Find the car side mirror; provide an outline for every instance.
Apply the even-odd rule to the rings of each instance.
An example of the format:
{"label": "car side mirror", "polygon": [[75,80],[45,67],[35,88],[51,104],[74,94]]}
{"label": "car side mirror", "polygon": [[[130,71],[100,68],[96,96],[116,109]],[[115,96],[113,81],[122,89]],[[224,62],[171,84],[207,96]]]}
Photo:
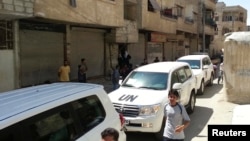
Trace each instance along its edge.
{"label": "car side mirror", "polygon": [[204,65],[203,68],[204,69],[208,69],[210,67],[208,65]]}
{"label": "car side mirror", "polygon": [[123,81],[122,76],[120,76],[118,83],[120,85],[121,85]]}
{"label": "car side mirror", "polygon": [[182,83],[174,83],[172,87],[173,90],[180,90],[182,85]]}
{"label": "car side mirror", "polygon": [[120,85],[121,85],[123,80],[120,79],[118,83]]}

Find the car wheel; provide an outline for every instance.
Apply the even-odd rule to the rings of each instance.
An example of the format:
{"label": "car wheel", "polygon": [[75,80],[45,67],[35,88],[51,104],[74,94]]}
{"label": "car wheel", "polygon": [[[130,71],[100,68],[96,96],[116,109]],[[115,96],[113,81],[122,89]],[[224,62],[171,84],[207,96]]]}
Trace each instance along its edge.
{"label": "car wheel", "polygon": [[209,81],[208,86],[212,86],[213,85],[214,75],[212,73]]}
{"label": "car wheel", "polygon": [[203,95],[204,93],[204,87],[205,89],[204,81],[202,79],[200,86],[200,87],[197,92],[198,95]]}
{"label": "car wheel", "polygon": [[192,114],[194,111],[196,100],[195,94],[194,91],[192,91],[190,97],[187,109],[187,113],[190,114]]}

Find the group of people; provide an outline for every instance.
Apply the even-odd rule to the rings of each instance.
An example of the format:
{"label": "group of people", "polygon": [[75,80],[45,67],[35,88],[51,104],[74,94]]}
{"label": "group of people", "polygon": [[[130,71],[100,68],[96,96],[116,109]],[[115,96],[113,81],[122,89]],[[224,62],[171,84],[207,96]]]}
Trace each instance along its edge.
{"label": "group of people", "polygon": [[[59,81],[62,82],[66,82],[70,81],[70,75],[71,71],[68,60],[64,60],[64,64],[63,65],[59,67],[58,73]],[[78,66],[78,81],[84,83],[88,82],[87,81],[86,77],[86,73],[88,70],[87,63],[86,65],[85,58],[83,58],[82,57],[81,62]]]}

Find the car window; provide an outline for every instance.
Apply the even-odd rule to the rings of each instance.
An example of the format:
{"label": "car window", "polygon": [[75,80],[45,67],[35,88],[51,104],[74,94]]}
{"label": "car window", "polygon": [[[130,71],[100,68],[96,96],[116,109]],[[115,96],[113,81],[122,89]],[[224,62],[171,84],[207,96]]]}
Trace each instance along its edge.
{"label": "car window", "polygon": [[162,90],[167,88],[168,73],[154,72],[143,72],[135,71],[131,73],[123,84],[122,86],[127,87],[145,88],[149,89]]}
{"label": "car window", "polygon": [[176,60],[179,62],[185,62],[189,64],[192,70],[193,69],[200,69],[201,68],[200,64],[200,60]]}
{"label": "car window", "polygon": [[83,99],[76,101],[72,103],[74,111],[76,112],[78,118],[79,118],[82,131],[83,131],[83,135],[84,134],[102,122],[103,122],[104,119],[106,115],[105,111],[102,104],[101,103],[97,96],[90,96]]}
{"label": "car window", "polygon": [[204,57],[202,60],[202,66],[203,68],[205,64],[206,66],[206,59]]}
{"label": "car window", "polygon": [[30,124],[29,128],[31,133],[32,140],[39,141],[45,141],[43,140],[50,141],[62,141],[71,140],[75,137],[76,133],[76,131],[73,123],[73,119],[68,110],[64,110],[56,113],[54,113],[36,121],[34,123]]}
{"label": "car window", "polygon": [[210,58],[206,58],[206,65],[210,65],[211,63],[211,62]]}
{"label": "car window", "polygon": [[180,80],[182,83],[186,81],[187,79],[186,73],[184,68],[182,68],[178,70],[178,75],[180,79]]}
{"label": "car window", "polygon": [[29,140],[36,141],[66,141],[73,140],[75,139],[77,135],[76,128],[76,124],[70,113],[70,110],[65,106],[63,106],[59,108],[52,109],[43,113],[36,115],[23,121],[17,123],[11,126],[0,131],[0,141],[25,141]]}
{"label": "car window", "polygon": [[191,69],[187,66],[184,67],[187,77],[188,78],[190,78],[192,75]]}
{"label": "car window", "polygon": [[171,80],[171,88],[172,88],[174,83],[180,83],[180,80],[179,80],[177,72],[176,71],[172,73]]}

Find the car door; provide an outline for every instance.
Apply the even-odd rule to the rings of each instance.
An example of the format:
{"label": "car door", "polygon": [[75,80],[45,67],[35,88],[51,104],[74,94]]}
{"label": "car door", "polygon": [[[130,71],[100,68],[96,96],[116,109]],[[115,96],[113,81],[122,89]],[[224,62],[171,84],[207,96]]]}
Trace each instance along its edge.
{"label": "car door", "polygon": [[183,105],[187,105],[189,101],[190,93],[189,87],[191,86],[191,82],[190,82],[188,77],[187,75],[184,67],[181,67],[181,68],[177,70],[178,77],[180,81],[182,84],[181,90],[179,91],[180,93],[180,101]]}
{"label": "car door", "polygon": [[208,73],[208,69],[204,67],[207,66],[207,60],[208,59],[204,58],[202,60],[202,70],[205,82],[208,82],[209,78]]}
{"label": "car door", "polygon": [[208,79],[210,79],[212,74],[214,74],[213,71],[214,71],[213,66],[213,65],[210,58],[208,56],[207,59],[206,63],[208,66]]}

